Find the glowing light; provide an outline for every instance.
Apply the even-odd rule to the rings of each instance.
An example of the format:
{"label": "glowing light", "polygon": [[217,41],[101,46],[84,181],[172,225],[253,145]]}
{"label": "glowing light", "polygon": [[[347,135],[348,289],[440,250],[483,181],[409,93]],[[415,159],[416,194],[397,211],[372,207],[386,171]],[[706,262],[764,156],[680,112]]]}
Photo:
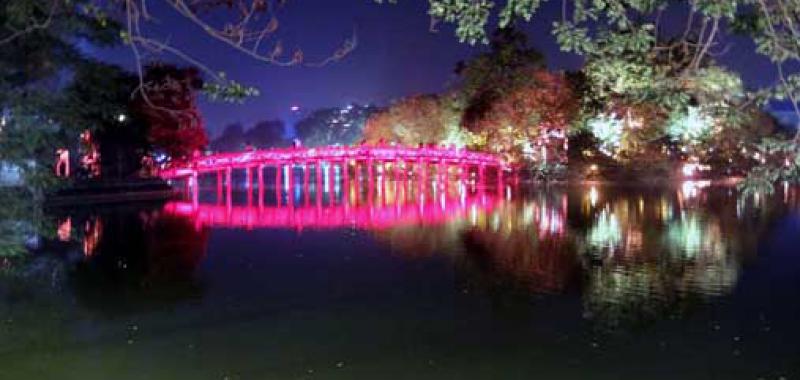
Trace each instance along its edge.
{"label": "glowing light", "polygon": [[711,185],[711,181],[685,181],[682,185],[682,193],[685,198],[689,199],[697,197],[699,190],[703,189]]}
{"label": "glowing light", "polygon": [[599,248],[612,248],[618,246],[622,240],[622,230],[618,218],[613,213],[603,210],[593,226],[590,230],[588,236],[588,241],[590,245]]}
{"label": "glowing light", "polygon": [[674,113],[670,118],[667,125],[667,133],[674,140],[680,140],[688,142],[696,142],[704,138],[712,131],[714,124],[714,119],[707,115],[698,107],[688,107],[687,113]]}
{"label": "glowing light", "polygon": [[685,177],[692,177],[696,175],[700,172],[710,170],[711,166],[699,164],[694,158],[689,162],[685,163],[682,167],[682,172]]}
{"label": "glowing light", "polygon": [[254,166],[307,161],[311,160],[334,161],[347,160],[352,165],[357,161],[366,161],[373,159],[396,162],[401,161],[411,161],[425,163],[456,164],[467,165],[483,165],[506,169],[509,165],[500,156],[488,153],[436,147],[422,147],[382,146],[372,147],[368,146],[346,147],[339,147],[333,146],[310,149],[299,147],[250,151],[246,152],[221,153],[195,158],[188,163],[163,169],[159,174],[163,179],[173,179],[183,177],[193,173],[212,172],[229,168],[242,168]]}
{"label": "glowing light", "polygon": [[298,112],[300,110],[300,106],[296,105],[294,105],[290,107],[290,110],[293,112]]}
{"label": "glowing light", "polygon": [[72,223],[71,218],[68,218],[62,222],[58,227],[57,232],[58,239],[61,241],[69,241],[71,237],[72,229]]}
{"label": "glowing light", "polygon": [[602,114],[593,119],[588,122],[588,126],[593,135],[601,142],[600,150],[607,155],[614,155],[619,149],[621,145],[623,137],[623,122],[615,114],[607,115]]}
{"label": "glowing light", "polygon": [[58,177],[66,178],[70,176],[70,167],[69,150],[64,148],[60,148],[56,150],[56,154],[55,175]]}
{"label": "glowing light", "polygon": [[117,121],[121,123],[126,121],[127,119],[127,115],[123,114],[119,114],[117,117]]}
{"label": "glowing light", "polygon": [[592,186],[589,191],[589,200],[592,207],[595,207],[599,199],[599,193],[596,187]]}
{"label": "glowing light", "polygon": [[[215,227],[282,228],[303,229],[308,228],[323,229],[347,227],[380,229],[408,225],[433,225],[469,216],[476,224],[478,211],[489,212],[499,206],[502,200],[492,197],[489,202],[480,197],[467,197],[465,202],[457,197],[443,197],[439,202],[394,204],[359,204],[347,199],[348,204],[327,205],[322,213],[316,205],[296,207],[278,207],[232,206],[209,204],[195,204],[183,201],[167,203],[164,207],[164,212],[168,215],[187,216],[193,218],[198,225]],[[493,222],[499,227],[500,220],[497,216]]]}

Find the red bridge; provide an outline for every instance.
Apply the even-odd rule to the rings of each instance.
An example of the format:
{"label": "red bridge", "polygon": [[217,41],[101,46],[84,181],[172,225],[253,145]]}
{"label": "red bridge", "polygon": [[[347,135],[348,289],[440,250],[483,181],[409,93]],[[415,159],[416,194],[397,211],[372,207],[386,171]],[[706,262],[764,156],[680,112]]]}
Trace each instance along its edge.
{"label": "red bridge", "polygon": [[416,148],[397,146],[375,146],[335,147],[273,149],[228,153],[221,153],[200,157],[182,165],[163,169],[160,173],[161,177],[167,179],[187,178],[201,173],[227,171],[238,169],[262,168],[266,166],[280,167],[284,165],[318,165],[322,162],[337,165],[365,163],[369,171],[376,164],[392,163],[396,166],[415,165],[420,169],[433,164],[443,167],[450,166],[457,166],[463,169],[476,168],[479,172],[489,167],[499,170],[508,170],[509,166],[503,159],[494,154],[470,151],[456,148],[422,147]]}
{"label": "red bridge", "polygon": [[507,163],[497,155],[456,148],[424,147],[417,148],[397,146],[372,146],[342,147],[334,146],[332,147],[275,149],[228,153],[219,153],[197,158],[184,165],[163,170],[160,175],[164,178],[170,179],[190,176],[202,172],[211,172],[229,169],[298,164],[304,165],[321,162],[339,163],[352,162],[379,163],[407,163],[421,165],[437,164],[482,167],[492,167],[502,169],[508,169]]}
{"label": "red bridge", "polygon": [[[264,189],[264,168],[269,167],[275,168],[275,187],[295,188],[293,169],[299,166],[303,171],[303,186],[308,187],[310,167],[314,167],[318,189],[322,177],[332,178],[331,171],[336,170],[342,182],[348,183],[351,169],[356,182],[361,182],[362,168],[366,168],[367,184],[374,184],[376,167],[379,175],[386,178],[393,174],[395,180],[405,181],[414,178],[420,183],[426,183],[433,167],[438,181],[445,182],[454,172],[460,181],[469,182],[482,188],[485,184],[487,167],[494,175],[498,189],[503,187],[504,171],[510,170],[510,166],[497,155],[454,148],[430,147],[374,146],[351,147],[289,148],[215,154],[196,158],[183,165],[165,168],[159,173],[162,178],[170,180],[184,179],[187,191],[191,193],[195,205],[198,201],[199,175],[215,172],[218,198],[224,197],[230,200],[232,189],[232,170],[244,168],[248,193],[255,187],[252,171],[256,173],[260,200]],[[226,189],[226,196],[221,193]]]}

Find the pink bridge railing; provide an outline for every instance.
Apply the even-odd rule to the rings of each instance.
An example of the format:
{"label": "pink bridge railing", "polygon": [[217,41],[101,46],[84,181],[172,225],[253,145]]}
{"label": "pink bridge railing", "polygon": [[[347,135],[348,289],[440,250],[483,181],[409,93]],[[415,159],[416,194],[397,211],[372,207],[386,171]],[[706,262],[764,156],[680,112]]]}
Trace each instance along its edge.
{"label": "pink bridge railing", "polygon": [[240,152],[220,153],[199,157],[181,165],[162,169],[159,175],[165,179],[176,179],[194,176],[200,173],[237,169],[245,169],[269,166],[294,165],[317,165],[321,162],[341,165],[348,162],[383,163],[403,163],[421,165],[457,165],[461,167],[490,167],[501,170],[509,170],[510,166],[500,156],[489,153],[471,151],[463,149],[439,147],[370,146],[357,146],[353,147],[329,146],[330,147],[271,149]]}

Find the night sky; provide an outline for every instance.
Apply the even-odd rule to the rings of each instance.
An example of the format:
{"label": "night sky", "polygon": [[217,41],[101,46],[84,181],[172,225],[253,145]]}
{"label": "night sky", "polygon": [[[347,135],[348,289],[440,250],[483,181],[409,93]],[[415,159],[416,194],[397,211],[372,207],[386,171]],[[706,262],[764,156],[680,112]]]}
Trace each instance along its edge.
{"label": "night sky", "polygon": [[[278,35],[287,51],[300,46],[309,62],[325,58],[356,30],[359,46],[343,60],[322,68],[296,67],[278,67],[254,60],[217,41],[203,35],[202,30],[159,2],[151,3],[159,23],[149,28],[154,36],[168,37],[172,44],[232,78],[259,88],[262,96],[249,100],[243,105],[202,102],[202,109],[209,132],[215,137],[227,123],[240,122],[248,127],[260,120],[276,118],[289,119],[289,107],[299,105],[306,111],[321,107],[342,106],[352,102],[381,105],[400,97],[415,94],[439,92],[454,82],[453,67],[459,61],[479,52],[482,48],[459,43],[450,26],[441,25],[437,34],[429,30],[430,21],[426,13],[428,4],[423,0],[402,0],[396,5],[379,5],[370,0],[293,0],[279,14],[281,25]],[[532,22],[520,24],[530,37],[531,44],[545,54],[550,69],[577,69],[582,60],[577,56],[560,52],[550,32],[552,21],[560,15],[560,2],[546,2]],[[728,38],[729,51],[719,59],[723,65],[741,73],[749,87],[768,84],[775,80],[774,70],[766,59],[755,54],[750,42],[741,38]],[[132,55],[126,47],[111,50],[95,50],[90,53],[105,60],[131,68]],[[676,23],[681,14],[677,12],[664,18],[665,24]],[[161,56],[162,61],[170,57]]]}

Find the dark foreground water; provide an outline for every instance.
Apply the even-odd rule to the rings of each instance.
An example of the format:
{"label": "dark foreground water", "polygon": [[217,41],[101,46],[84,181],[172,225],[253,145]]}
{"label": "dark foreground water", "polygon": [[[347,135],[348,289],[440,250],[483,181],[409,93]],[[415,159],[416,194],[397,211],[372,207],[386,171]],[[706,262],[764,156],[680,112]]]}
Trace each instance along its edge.
{"label": "dark foreground water", "polygon": [[343,189],[324,183],[319,194],[298,188],[291,198],[267,188],[261,193],[234,192],[232,201],[218,200],[215,188],[200,194],[200,199],[166,204],[57,212],[60,229],[26,260],[7,262],[0,276],[0,379],[768,379],[800,379],[800,192],[780,189],[774,196],[742,201],[734,190],[689,183],[671,188],[589,186],[469,191],[455,184],[433,191],[388,183]]}

